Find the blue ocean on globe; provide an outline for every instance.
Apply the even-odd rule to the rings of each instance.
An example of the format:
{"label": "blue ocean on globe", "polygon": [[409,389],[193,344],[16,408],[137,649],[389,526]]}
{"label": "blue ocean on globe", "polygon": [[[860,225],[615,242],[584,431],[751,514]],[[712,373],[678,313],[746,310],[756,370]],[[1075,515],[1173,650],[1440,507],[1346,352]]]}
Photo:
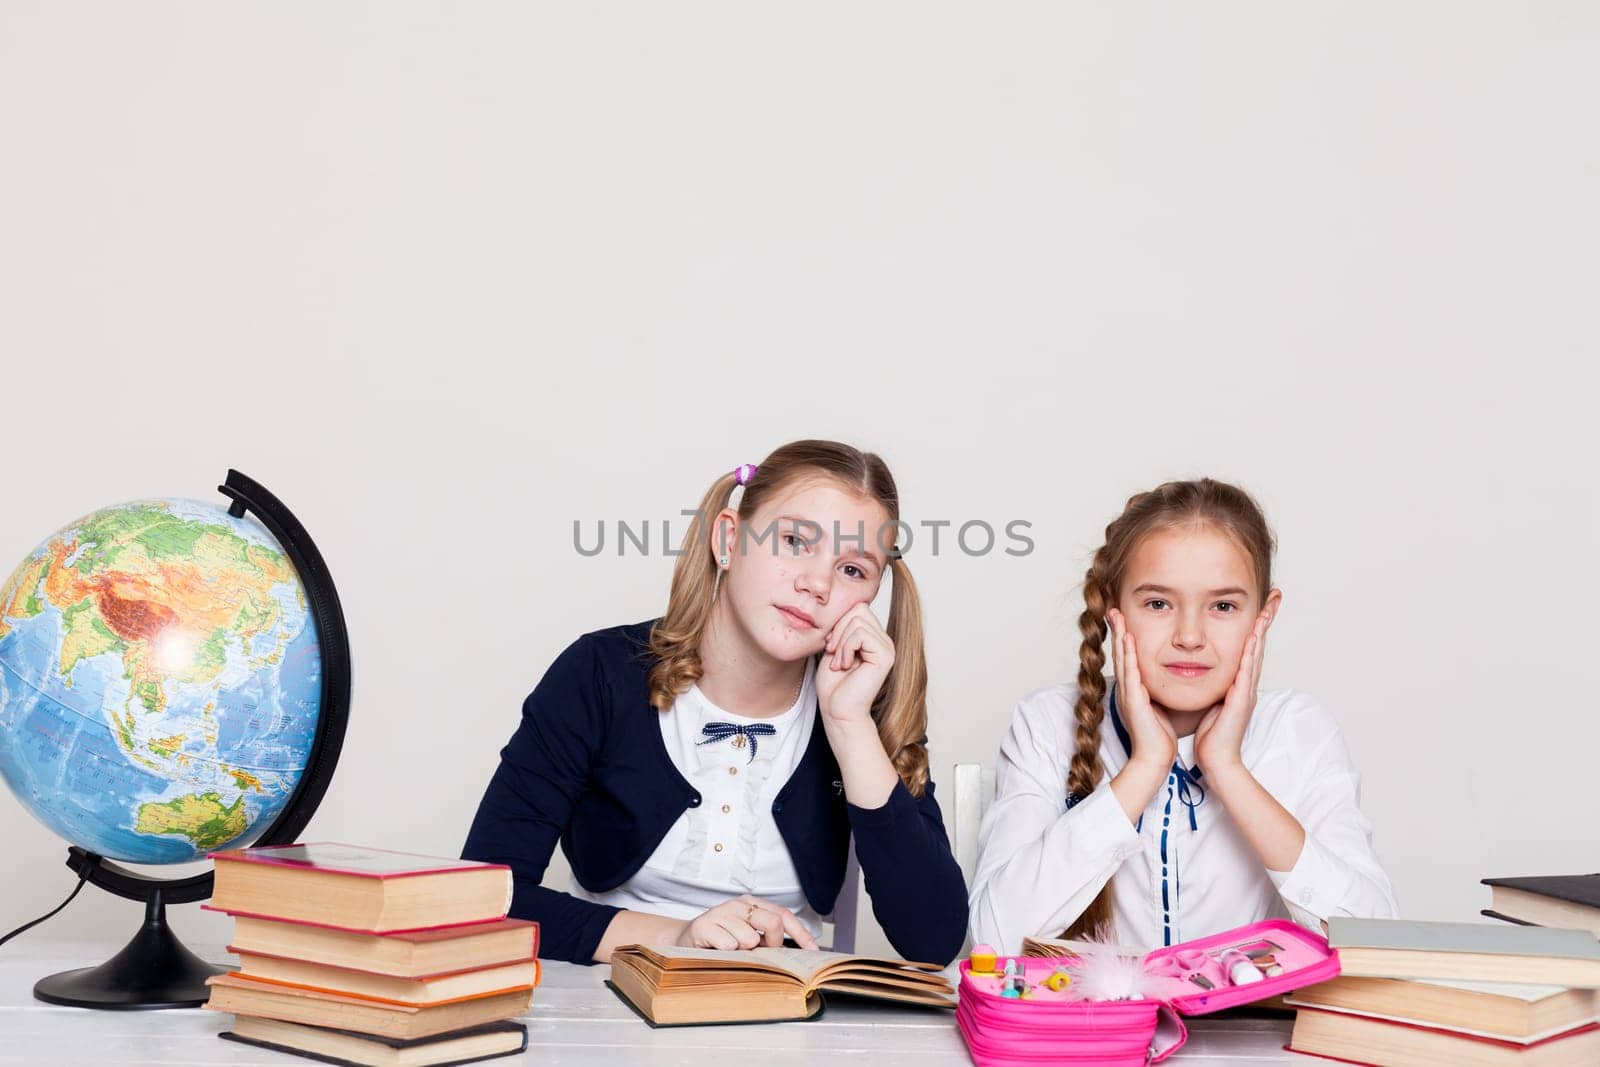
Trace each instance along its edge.
{"label": "blue ocean on globe", "polygon": [[305,591],[287,555],[260,523],[204,501],[159,498],[103,508],[60,529],[21,562],[0,591],[0,776],[35,817],[65,840],[107,858],[151,865],[192,861],[217,848],[246,845],[261,835],[287,804],[307,766],[318,727],[323,661]]}

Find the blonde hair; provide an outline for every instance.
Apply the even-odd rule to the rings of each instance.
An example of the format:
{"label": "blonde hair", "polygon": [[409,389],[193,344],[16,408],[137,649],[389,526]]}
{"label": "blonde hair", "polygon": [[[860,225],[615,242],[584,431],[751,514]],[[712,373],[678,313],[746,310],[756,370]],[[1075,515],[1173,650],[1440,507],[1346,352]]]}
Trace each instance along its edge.
{"label": "blonde hair", "polygon": [[[685,538],[674,571],[666,612],[650,632],[649,649],[656,661],[647,675],[651,704],[663,712],[703,674],[698,648],[711,613],[718,572],[709,547],[717,515],[727,506],[736,482],[734,471],[717,478],[706,493]],[[921,603],[907,564],[891,551],[888,567],[892,577],[891,601],[885,627],[895,649],[895,661],[871,708],[882,745],[912,795],[921,796],[928,778],[926,740],[926,670]],[[797,483],[822,477],[880,504],[892,525],[899,522],[899,497],[892,475],[880,457],[834,441],[802,440],[783,445],[761,461],[753,478],[747,481],[737,512],[741,525],[749,523],[763,504]]]}
{"label": "blonde hair", "polygon": [[[1146,536],[1158,530],[1197,525],[1215,527],[1234,540],[1250,558],[1261,597],[1271,588],[1271,557],[1276,544],[1264,515],[1249,493],[1233,485],[1209,479],[1169,482],[1129,498],[1122,514],[1106,527],[1104,543],[1094,553],[1083,583],[1085,607],[1077,622],[1081,636],[1077,693],[1075,750],[1070,765],[1067,784],[1069,797],[1086,798],[1095,790],[1104,772],[1099,749],[1106,691],[1104,644],[1108,633],[1107,612],[1115,606],[1130,558]],[[1108,935],[1111,921],[1111,887],[1109,881],[1090,905],[1063,933],[1068,938]]]}

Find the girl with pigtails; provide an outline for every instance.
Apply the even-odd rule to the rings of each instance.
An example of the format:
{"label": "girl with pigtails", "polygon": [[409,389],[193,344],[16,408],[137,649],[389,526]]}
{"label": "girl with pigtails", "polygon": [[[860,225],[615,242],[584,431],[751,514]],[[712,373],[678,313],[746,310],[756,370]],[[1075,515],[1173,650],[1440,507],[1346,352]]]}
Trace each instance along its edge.
{"label": "girl with pigtails", "polygon": [[[966,891],[934,798],[926,747],[926,678],[919,599],[908,568],[894,547],[900,512],[895,482],[880,457],[834,441],[795,441],[716,480],[702,502],[676,563],[666,611],[662,618],[585,634],[561,653],[523,705],[522,717],[480,804],[462,855],[509,865],[514,873],[513,916],[540,921],[542,957],[604,963],[624,943],[671,944],[729,950],[794,943],[810,949],[840,893],[852,839],[876,917],[894,949],[907,959],[946,963],[959,952],[966,927]],[[570,893],[541,884],[558,839],[573,871]],[[870,607],[886,575],[893,591],[886,626]]]}
{"label": "girl with pigtails", "polygon": [[[971,902],[972,938],[1016,951],[1023,937],[1091,937],[1136,946],[1175,945],[1270,918],[1289,918],[1321,933],[1329,916],[1398,917],[1396,898],[1371,844],[1371,826],[1359,808],[1357,773],[1336,721],[1314,698],[1294,690],[1257,691],[1268,632],[1283,599],[1271,580],[1272,535],[1256,502],[1235,486],[1204,479],[1169,483],[1132,497],[1110,526],[1086,573],[1077,683],[1040,689],[1019,701],[996,768],[996,798],[983,820]],[[1103,677],[1109,637],[1114,679]]]}

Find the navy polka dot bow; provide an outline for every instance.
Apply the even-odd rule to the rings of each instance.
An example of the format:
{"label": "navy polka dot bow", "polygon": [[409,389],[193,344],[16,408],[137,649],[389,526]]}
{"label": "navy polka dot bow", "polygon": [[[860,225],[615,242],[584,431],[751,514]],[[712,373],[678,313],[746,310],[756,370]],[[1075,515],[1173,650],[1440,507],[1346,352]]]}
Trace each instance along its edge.
{"label": "navy polka dot bow", "polygon": [[741,748],[748,742],[750,753],[747,763],[753,761],[757,752],[759,736],[775,736],[776,728],[770,724],[761,723],[746,725],[739,725],[723,722],[709,722],[702,727],[702,733],[707,736],[696,744],[703,745],[733,738],[734,747]]}

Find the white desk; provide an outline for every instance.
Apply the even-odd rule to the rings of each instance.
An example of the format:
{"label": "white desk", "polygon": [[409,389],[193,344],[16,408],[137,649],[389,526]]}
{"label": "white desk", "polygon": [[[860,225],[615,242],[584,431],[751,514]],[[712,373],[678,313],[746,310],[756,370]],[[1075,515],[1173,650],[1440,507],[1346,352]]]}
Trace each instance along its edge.
{"label": "white desk", "polygon": [[[602,985],[610,969],[547,962],[526,1023],[530,1034],[526,1062],[581,1067],[624,1065],[703,1067],[709,1063],[760,1063],[761,1067],[810,1064],[825,1056],[853,1053],[875,1067],[971,1065],[952,1016],[857,1005],[836,998],[818,1022],[771,1025],[652,1030]],[[32,998],[32,983],[48,973],[102,962],[121,945],[55,941],[26,934],[0,949],[0,1064],[33,1067],[52,1064],[277,1065],[314,1062],[217,1039],[230,1017],[203,1010],[139,1012],[97,1011],[48,1005]],[[1189,1042],[1169,1063],[1176,1065],[1294,1063],[1303,1066],[1318,1062],[1283,1051],[1290,1026],[1285,1020],[1191,1020]],[[230,959],[218,947],[191,946],[201,957],[218,963]]]}

